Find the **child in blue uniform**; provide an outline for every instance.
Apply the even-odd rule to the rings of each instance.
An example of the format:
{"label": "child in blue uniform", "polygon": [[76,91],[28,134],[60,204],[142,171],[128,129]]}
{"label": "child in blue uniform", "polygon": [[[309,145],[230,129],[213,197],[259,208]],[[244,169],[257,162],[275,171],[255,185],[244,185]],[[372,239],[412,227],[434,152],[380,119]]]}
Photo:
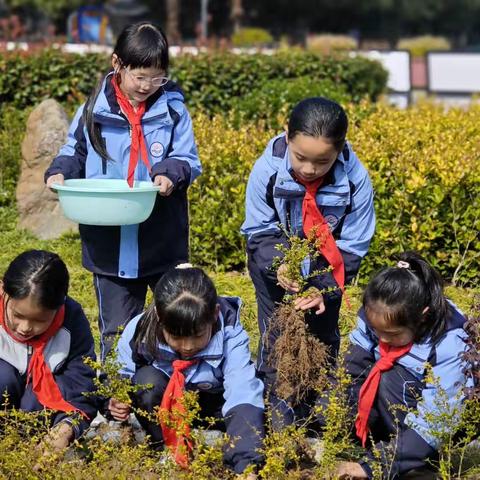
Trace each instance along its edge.
{"label": "child in blue uniform", "polygon": [[39,411],[47,408],[51,410],[52,429],[46,442],[55,448],[65,448],[73,439],[78,438],[97,413],[93,397],[84,396],[84,392],[93,392],[95,372],[83,362],[84,357],[95,359],[93,339],[88,321],[80,305],[67,296],[69,277],[65,264],[56,254],[47,251],[31,250],[18,255],[9,265],[0,284],[0,392],[8,396],[1,400],[2,407],[14,407],[28,412]]}
{"label": "child in blue uniform", "polygon": [[167,41],[161,29],[151,23],[143,22],[128,26],[118,38],[112,57],[112,70],[99,84],[86,103],[79,108],[69,129],[68,140],[45,173],[47,186],[74,178],[126,179],[131,186],[135,180],[148,180],[161,187],[151,216],[142,224],[117,227],[79,225],[84,267],[93,273],[99,311],[99,326],[101,334],[101,354],[104,358],[118,329],[143,310],[147,288],[153,288],[163,272],[175,265],[188,261],[188,213],[187,188],[201,172],[190,116],[185,108],[183,94],[167,77],[169,62]]}
{"label": "child in blue uniform", "polygon": [[[130,322],[121,336],[118,346],[118,360],[123,366],[121,373],[129,376],[134,384],[144,385],[153,383],[153,388],[135,393],[133,402],[141,409],[152,413],[157,405],[167,408],[172,396],[172,383],[182,379],[181,390],[197,391],[202,415],[222,418],[232,442],[225,448],[224,461],[237,473],[241,473],[249,464],[258,464],[261,460],[260,452],[264,428],[263,383],[255,376],[255,369],[250,357],[248,336],[239,320],[240,299],[232,297],[218,297],[213,283],[202,270],[195,268],[169,270],[158,282],[154,292],[154,303],[143,313]],[[165,443],[172,448],[171,432],[154,422],[139,416],[139,420],[151,437],[152,442],[159,444]],[[111,398],[109,411],[116,420],[125,420],[129,413],[129,406]]]}
{"label": "child in blue uniform", "polygon": [[290,423],[294,418],[294,413],[274,392],[275,370],[268,365],[269,351],[275,340],[273,336],[267,340],[268,326],[274,309],[288,291],[298,293],[298,285],[285,275],[285,266],[280,267],[276,273],[272,268],[272,260],[282,255],[276,248],[277,243],[287,245],[285,230],[294,235],[304,237],[307,229],[318,228],[326,240],[319,260],[311,262],[307,258],[302,267],[303,276],[331,265],[333,271],[311,277],[307,284],[321,290],[333,287],[340,287],[325,294],[318,294],[296,300],[296,307],[305,311],[305,319],[311,332],[329,347],[332,358],[337,354],[340,340],[338,322],[343,286],[357,274],[362,258],[366,255],[374,230],[375,221],[372,186],[367,172],[346,140],[348,121],[344,110],[336,102],[319,97],[302,100],[292,111],[285,133],[275,137],[255,164],[249,178],[246,199],[246,217],[241,230],[247,238],[248,268],[255,287],[258,306],[258,319],[261,336],[257,367],[271,394],[270,402],[279,414],[281,423]]}
{"label": "child in blue uniform", "polygon": [[[365,447],[372,436],[376,447],[380,452],[385,478],[395,478],[411,470],[426,466],[436,455],[439,443],[438,436],[433,435],[431,421],[440,408],[460,412],[462,389],[470,384],[464,373],[466,365],[461,356],[467,347],[464,341],[467,335],[463,328],[466,319],[454,304],[445,298],[441,276],[420,256],[412,252],[400,254],[397,266],[384,269],[377,274],[366,287],[356,329],[350,335],[351,346],[345,360],[347,372],[352,378],[350,397],[354,411],[358,412],[356,423],[356,433]],[[371,463],[375,456],[370,453],[362,463],[341,463],[338,472],[341,478],[372,478]],[[447,395],[449,406],[439,406],[439,389]],[[429,380],[429,364],[435,381]],[[445,429],[452,429],[453,425],[445,425]],[[407,413],[406,408],[415,410]]]}

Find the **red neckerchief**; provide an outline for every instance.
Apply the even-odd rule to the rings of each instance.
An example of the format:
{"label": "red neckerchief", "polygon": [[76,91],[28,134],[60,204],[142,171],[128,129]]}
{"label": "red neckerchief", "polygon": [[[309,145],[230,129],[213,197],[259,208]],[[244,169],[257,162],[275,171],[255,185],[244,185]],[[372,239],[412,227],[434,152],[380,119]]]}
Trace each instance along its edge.
{"label": "red neckerchief", "polygon": [[128,185],[133,188],[135,170],[139,159],[139,151],[142,160],[149,172],[151,170],[141,123],[141,120],[145,112],[146,105],[144,101],[139,104],[136,112],[129,100],[121,90],[117,82],[115,75],[113,75],[111,82],[114,88],[117,100],[121,109],[126,116],[131,127],[131,145],[127,179]]}
{"label": "red neckerchief", "polygon": [[188,454],[192,447],[192,443],[190,439],[190,428],[184,418],[185,414],[185,409],[183,401],[185,378],[182,372],[189,367],[197,363],[197,360],[176,360],[172,362],[173,371],[161,401],[159,418],[165,444],[173,452],[177,464],[184,468],[188,467]]}
{"label": "red neckerchief", "polygon": [[62,326],[64,321],[65,305],[62,305],[56,313],[52,322],[46,331],[42,334],[34,338],[24,341],[17,339],[8,327],[5,320],[5,297],[2,295],[0,303],[0,318],[1,324],[8,335],[17,342],[31,346],[33,349],[33,353],[30,359],[27,372],[27,384],[32,382],[32,389],[38,400],[43,406],[52,410],[67,412],[78,412],[88,419],[88,416],[82,411],[65,400],[44,357],[44,350],[49,341],[59,330]]}
{"label": "red neckerchief", "polygon": [[381,358],[376,362],[362,386],[359,393],[358,412],[357,418],[355,423],[356,433],[362,442],[362,445],[365,447],[367,436],[369,430],[368,425],[368,421],[371,409],[373,405],[380,382],[382,373],[391,369],[394,365],[395,361],[410,351],[413,344],[412,342],[402,347],[393,347],[381,341],[379,343]]}
{"label": "red neckerchief", "polygon": [[345,278],[345,271],[343,257],[338,248],[329,226],[319,209],[316,202],[316,194],[318,189],[323,182],[323,177],[311,182],[305,182],[297,178],[297,181],[304,186],[306,191],[302,206],[302,219],[304,232],[307,237],[312,229],[315,228],[315,236],[319,239],[318,248],[329,264],[333,269],[332,273],[334,278],[342,292],[344,292]]}

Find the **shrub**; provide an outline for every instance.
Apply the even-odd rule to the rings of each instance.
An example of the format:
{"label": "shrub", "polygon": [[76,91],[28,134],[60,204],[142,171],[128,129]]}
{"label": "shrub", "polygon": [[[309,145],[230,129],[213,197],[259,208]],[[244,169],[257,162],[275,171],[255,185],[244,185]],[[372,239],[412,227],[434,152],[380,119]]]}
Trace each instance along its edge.
{"label": "shrub", "polygon": [[[385,90],[387,73],[379,63],[361,58],[330,58],[303,52],[282,52],[271,56],[265,55],[205,54],[194,57],[186,55],[174,58],[171,74],[185,92],[189,109],[202,110],[211,113],[228,111],[237,100],[254,89],[262,87],[272,80],[283,79],[289,80],[307,76],[313,81],[329,80],[345,90],[355,102],[365,97],[374,99]],[[0,55],[0,106],[11,104],[19,109],[37,104],[49,96],[65,104],[76,106],[89,95],[99,76],[110,68],[108,56],[95,54],[81,55],[66,54],[53,50],[49,50],[28,56],[16,54]]]}
{"label": "shrub", "polygon": [[332,57],[325,57],[306,52],[290,51],[282,51],[272,55],[242,55],[226,54],[202,55],[194,58],[186,56],[176,58],[172,70],[172,75],[186,92],[189,108],[216,113],[224,113],[230,110],[237,101],[255,89],[262,88],[269,83],[278,79],[289,80],[307,76],[313,81],[330,80],[342,90],[342,86],[355,103],[366,97],[374,101],[385,89],[388,74],[379,63],[362,58]]}
{"label": "shrub", "polygon": [[354,50],[358,48],[358,44],[357,40],[350,36],[344,35],[322,34],[324,35],[311,35],[307,37],[306,48],[310,51],[322,54],[329,54],[333,52]]}
{"label": "shrub", "polygon": [[240,116],[242,121],[247,120],[262,120],[272,128],[281,129],[286,124],[288,116],[294,105],[304,98],[315,96],[324,96],[343,104],[352,101],[343,85],[336,85],[331,79],[317,80],[306,76],[293,79],[284,79],[271,80],[260,87],[252,90],[245,95],[236,99],[233,103],[234,111]]}
{"label": "shrub", "polygon": [[259,47],[269,45],[273,43],[273,38],[270,33],[266,30],[261,28],[254,28],[242,28],[233,34],[231,39],[233,46],[238,47]]}
{"label": "shrub", "polygon": [[404,50],[408,50],[413,57],[424,57],[428,51],[446,50],[450,50],[451,46],[447,38],[427,35],[423,36],[401,39],[397,45],[397,49]]}
{"label": "shrub", "polygon": [[385,258],[406,249],[414,249],[424,254],[443,275],[455,283],[476,284],[480,270],[480,166],[478,146],[480,139],[480,106],[472,106],[468,110],[452,109],[445,111],[440,107],[429,104],[424,104],[415,108],[400,111],[383,105],[363,120],[360,126],[354,126],[349,135],[355,150],[369,170],[376,193],[375,202],[377,217],[376,233],[363,269],[364,274],[382,266]]}

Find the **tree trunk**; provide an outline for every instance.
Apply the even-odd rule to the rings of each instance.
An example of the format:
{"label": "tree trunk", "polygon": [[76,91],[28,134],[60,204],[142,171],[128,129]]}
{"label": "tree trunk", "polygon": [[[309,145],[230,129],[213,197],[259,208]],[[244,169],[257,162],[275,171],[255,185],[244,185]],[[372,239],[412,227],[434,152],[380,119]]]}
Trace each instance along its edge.
{"label": "tree trunk", "polygon": [[167,12],[167,26],[166,30],[168,40],[171,45],[175,44],[179,44],[181,41],[181,36],[179,28],[180,8],[180,0],[167,0],[166,4]]}
{"label": "tree trunk", "polygon": [[232,21],[233,27],[233,31],[236,32],[240,29],[241,25],[241,19],[243,15],[243,13],[242,0],[231,0],[231,10],[230,17]]}

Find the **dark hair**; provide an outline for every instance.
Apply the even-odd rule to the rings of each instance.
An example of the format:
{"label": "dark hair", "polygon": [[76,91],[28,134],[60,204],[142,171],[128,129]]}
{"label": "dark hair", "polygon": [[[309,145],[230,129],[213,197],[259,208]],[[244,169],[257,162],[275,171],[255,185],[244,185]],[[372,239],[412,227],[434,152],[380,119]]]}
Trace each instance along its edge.
{"label": "dark hair", "polygon": [[[168,42],[165,35],[160,27],[150,22],[143,21],[128,26],[122,31],[117,40],[113,52],[119,59],[123,66],[134,68],[148,68],[150,67],[162,69],[167,73],[169,66],[169,61]],[[93,148],[105,161],[110,159],[101,135],[100,125],[95,121],[93,111],[96,100],[101,90],[104,80],[102,77],[90,95],[85,105],[82,116]]]}
{"label": "dark hair", "polygon": [[[385,314],[387,321],[393,325],[409,328],[414,334],[414,342],[423,341],[430,335],[433,342],[438,341],[445,331],[447,318],[450,312],[450,307],[443,291],[443,280],[437,271],[429,265],[427,261],[416,252],[406,252],[398,255],[397,260],[404,262],[404,266],[389,267],[382,270],[369,282],[363,296],[363,305],[367,314],[370,307],[376,303],[383,303],[386,309]],[[429,311],[423,313],[427,306]]]}
{"label": "dark hair", "polygon": [[158,342],[164,342],[163,330],[174,336],[186,337],[196,335],[208,325],[216,322],[215,312],[217,303],[217,292],[212,280],[199,268],[171,269],[161,277],[154,290],[154,300],[140,320],[136,333],[135,346],[137,352],[142,342],[150,355],[155,356]]}
{"label": "dark hair", "polygon": [[300,101],[293,109],[290,116],[288,124],[288,139],[292,139],[299,133],[317,138],[321,136],[334,145],[336,150],[340,152],[344,145],[348,128],[348,119],[344,110],[338,103],[323,97],[312,97]]}
{"label": "dark hair", "polygon": [[11,262],[3,276],[3,289],[8,296],[14,299],[23,299],[31,295],[37,300],[38,304],[44,308],[54,310],[59,308],[65,301],[69,285],[69,275],[65,264],[57,254],[48,251],[38,250],[30,250],[24,252],[19,255]]}

